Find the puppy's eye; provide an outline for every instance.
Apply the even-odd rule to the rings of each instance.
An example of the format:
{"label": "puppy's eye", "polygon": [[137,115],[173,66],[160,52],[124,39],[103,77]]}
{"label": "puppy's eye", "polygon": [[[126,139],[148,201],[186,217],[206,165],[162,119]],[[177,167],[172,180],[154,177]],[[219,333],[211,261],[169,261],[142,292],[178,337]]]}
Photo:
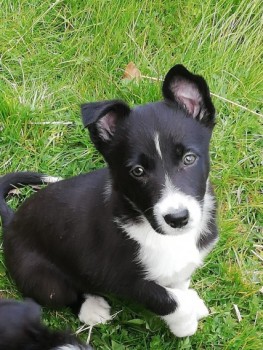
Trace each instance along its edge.
{"label": "puppy's eye", "polygon": [[143,167],[141,166],[136,166],[132,168],[130,172],[130,174],[134,177],[138,178],[139,177],[143,177],[141,176],[145,175],[145,171]]}
{"label": "puppy's eye", "polygon": [[186,166],[191,165],[196,161],[197,157],[196,155],[192,153],[190,153],[186,154],[183,158],[183,162],[185,166],[186,164]]}

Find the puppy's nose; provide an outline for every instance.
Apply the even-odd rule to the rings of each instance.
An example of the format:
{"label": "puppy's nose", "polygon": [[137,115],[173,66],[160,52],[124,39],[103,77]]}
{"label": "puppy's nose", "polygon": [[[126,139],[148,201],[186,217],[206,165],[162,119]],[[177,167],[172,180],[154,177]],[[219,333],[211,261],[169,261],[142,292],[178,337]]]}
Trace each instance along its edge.
{"label": "puppy's nose", "polygon": [[176,209],[169,213],[164,216],[164,219],[167,224],[173,228],[180,228],[184,226],[188,223],[189,217],[189,211],[186,209]]}

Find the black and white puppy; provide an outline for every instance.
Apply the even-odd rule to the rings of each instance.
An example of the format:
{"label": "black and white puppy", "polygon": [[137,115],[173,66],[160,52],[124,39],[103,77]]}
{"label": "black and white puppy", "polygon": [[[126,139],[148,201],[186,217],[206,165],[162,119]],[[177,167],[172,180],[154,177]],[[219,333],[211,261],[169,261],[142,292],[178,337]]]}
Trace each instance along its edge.
{"label": "black and white puppy", "polygon": [[83,125],[88,128],[91,139],[108,164],[106,168],[51,184],[31,197],[14,214],[3,200],[13,185],[41,183],[50,180],[43,175],[34,173],[13,173],[0,178],[0,213],[3,221],[4,235],[4,251],[7,268],[22,293],[43,305],[52,307],[75,306],[82,301],[79,311],[79,319],[89,325],[110,320],[110,306],[100,294],[113,293],[121,297],[135,300],[164,319],[174,334],[179,337],[191,335],[196,332],[199,318],[208,315],[208,310],[195,291],[189,288],[191,275],[200,265],[217,240],[216,213],[214,197],[208,178],[209,172],[209,144],[215,121],[215,110],[211,100],[208,86],[203,78],[190,72],[181,65],[176,65],[166,75],[162,88],[164,100],[131,108],[125,102],[116,100],[82,104]]}
{"label": "black and white puppy", "polygon": [[14,300],[0,299],[0,350],[79,350],[93,350],[90,346],[81,344],[75,337],[67,332],[52,331],[41,322],[41,310],[38,304],[31,300],[27,300],[23,302],[16,301]]}

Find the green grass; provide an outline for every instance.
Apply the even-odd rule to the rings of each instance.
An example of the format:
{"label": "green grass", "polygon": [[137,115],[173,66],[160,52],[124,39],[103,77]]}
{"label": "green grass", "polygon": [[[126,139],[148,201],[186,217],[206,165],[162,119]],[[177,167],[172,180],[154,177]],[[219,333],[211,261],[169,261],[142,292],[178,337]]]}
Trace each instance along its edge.
{"label": "green grass", "polygon": [[[20,170],[33,170],[66,177],[103,166],[103,160],[95,151],[81,125],[79,107],[81,102],[117,98],[123,98],[131,105],[160,100],[160,83],[144,79],[139,82],[124,83],[121,79],[125,66],[133,60],[144,75],[161,78],[173,64],[182,63],[208,80],[212,92],[238,103],[254,111],[262,112],[262,2],[258,0],[228,0],[144,1],[127,0],[99,1],[64,0],[59,1],[21,0],[0,0],[0,174]],[[262,295],[259,291],[263,284],[262,262],[252,251],[262,255],[262,200],[260,189],[261,173],[262,128],[260,117],[214,97],[217,114],[217,122],[211,146],[212,165],[211,176],[218,199],[219,210],[220,240],[215,250],[208,257],[203,268],[194,275],[193,285],[197,289],[211,309],[211,315],[200,323],[199,330],[193,337],[180,340],[174,337],[163,323],[140,306],[112,299],[113,312],[121,311],[111,323],[93,328],[90,342],[98,349],[122,350],[126,349],[179,350],[202,349],[259,350],[263,348],[263,328]],[[75,331],[80,325],[69,312],[55,312],[44,310],[44,321],[52,327],[72,327]],[[0,249],[0,294],[5,297],[19,297],[15,287],[6,275],[2,254]],[[30,124],[42,121],[72,121],[74,125],[42,125]],[[238,323],[233,304],[237,304],[242,316],[242,322]],[[80,335],[85,339],[89,336],[86,330]],[[16,206],[17,198],[10,200]]]}

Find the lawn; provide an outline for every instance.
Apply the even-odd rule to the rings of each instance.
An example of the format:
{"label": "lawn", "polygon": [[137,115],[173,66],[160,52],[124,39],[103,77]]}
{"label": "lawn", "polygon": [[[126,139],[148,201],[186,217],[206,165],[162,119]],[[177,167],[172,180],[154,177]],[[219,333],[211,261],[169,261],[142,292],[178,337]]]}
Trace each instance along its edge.
{"label": "lawn", "polygon": [[[203,268],[194,275],[193,284],[210,308],[211,315],[200,323],[198,332],[190,338],[176,339],[161,321],[138,305],[111,299],[112,311],[117,314],[111,323],[80,331],[80,336],[85,340],[90,336],[91,343],[96,349],[131,350],[149,349],[153,350],[196,349],[263,350],[263,281],[262,196],[260,167],[262,163],[262,101],[263,89],[262,60],[263,42],[262,1],[258,0],[196,0],[176,1],[146,0],[142,1],[130,0],[95,1],[73,0],[0,0],[0,174],[21,170],[33,170],[56,176],[67,177],[104,166],[102,158],[97,154],[81,124],[79,106],[82,102],[118,98],[125,99],[131,106],[161,99],[160,87],[162,77],[174,63],[183,63],[188,69],[205,77],[214,95],[213,99],[217,112],[217,121],[211,147],[211,177],[218,198],[220,239],[216,247],[206,260]],[[71,327],[75,332],[81,325],[68,310],[57,312],[44,310],[44,321],[54,328]],[[0,240],[0,297],[20,297],[14,285],[6,276]],[[138,81],[124,81],[122,77],[125,67],[130,61],[134,62],[145,77]],[[25,190],[10,199],[10,204],[15,206],[31,191]],[[235,304],[243,317],[240,323],[233,305]]]}

